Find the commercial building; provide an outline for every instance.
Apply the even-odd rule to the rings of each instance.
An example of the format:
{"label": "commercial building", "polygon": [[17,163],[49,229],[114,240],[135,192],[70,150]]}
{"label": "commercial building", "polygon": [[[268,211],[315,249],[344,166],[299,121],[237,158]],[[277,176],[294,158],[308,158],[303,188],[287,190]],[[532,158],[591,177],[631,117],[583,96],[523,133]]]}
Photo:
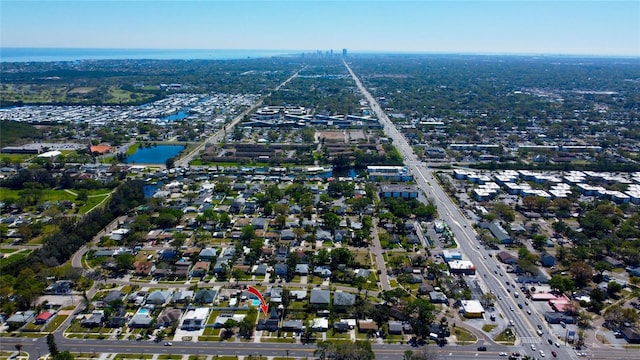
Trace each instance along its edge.
{"label": "commercial building", "polygon": [[460,310],[464,317],[469,318],[482,318],[485,311],[481,304],[479,300],[460,300],[461,307],[460,305]]}

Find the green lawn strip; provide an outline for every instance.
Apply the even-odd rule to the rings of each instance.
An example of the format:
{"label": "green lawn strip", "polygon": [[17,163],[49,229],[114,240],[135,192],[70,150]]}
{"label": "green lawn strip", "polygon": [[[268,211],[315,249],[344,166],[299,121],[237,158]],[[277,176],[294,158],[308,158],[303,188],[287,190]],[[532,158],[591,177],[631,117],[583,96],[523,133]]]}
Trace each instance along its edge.
{"label": "green lawn strip", "polygon": [[112,359],[114,360],[133,359],[141,359],[139,360],[146,359],[152,359],[154,355],[150,354],[118,354]]}
{"label": "green lawn strip", "polygon": [[79,214],[84,214],[99,204],[107,198],[109,197],[109,193],[105,195],[99,195],[91,197],[88,198],[87,201],[83,203],[80,207],[78,211]]}
{"label": "green lawn strip", "polygon": [[482,330],[486,332],[490,332],[495,328],[498,326],[494,324],[486,324],[482,326]]}
{"label": "green lawn strip", "polygon": [[495,341],[504,345],[513,345],[515,342],[515,335],[513,335],[511,330],[508,327],[494,338]]}
{"label": "green lawn strip", "polygon": [[296,341],[295,339],[287,338],[266,338],[262,337],[261,340],[261,342],[280,343],[295,343]]}
{"label": "green lawn strip", "polygon": [[0,259],[0,268],[4,268],[4,267],[9,265],[22,259],[31,253],[31,250],[27,251],[23,251],[17,252],[7,257]]}
{"label": "green lawn strip", "polygon": [[473,342],[477,341],[477,338],[471,332],[466,329],[459,327],[458,327],[454,330],[454,334],[456,335],[458,342]]}
{"label": "green lawn strip", "polygon": [[0,253],[5,254],[10,254],[22,249],[6,248],[0,248]]}

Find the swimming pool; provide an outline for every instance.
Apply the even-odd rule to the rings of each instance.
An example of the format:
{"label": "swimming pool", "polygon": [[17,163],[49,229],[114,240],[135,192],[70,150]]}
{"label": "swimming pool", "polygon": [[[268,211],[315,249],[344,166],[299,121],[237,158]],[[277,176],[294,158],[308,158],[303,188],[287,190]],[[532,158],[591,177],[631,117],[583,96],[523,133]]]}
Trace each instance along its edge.
{"label": "swimming pool", "polygon": [[148,309],[144,308],[140,308],[138,311],[139,314],[146,314],[148,313]]}
{"label": "swimming pool", "polygon": [[256,307],[260,305],[260,301],[257,299],[253,299],[252,302],[252,306],[255,306]]}

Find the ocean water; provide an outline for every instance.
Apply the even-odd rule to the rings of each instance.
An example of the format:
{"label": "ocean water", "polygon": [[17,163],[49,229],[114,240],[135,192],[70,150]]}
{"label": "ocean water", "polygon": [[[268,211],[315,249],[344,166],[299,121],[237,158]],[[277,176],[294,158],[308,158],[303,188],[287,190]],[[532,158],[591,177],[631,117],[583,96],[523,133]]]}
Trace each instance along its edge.
{"label": "ocean water", "polygon": [[225,60],[270,57],[299,53],[302,51],[288,50],[237,50],[231,49],[227,50],[221,49],[210,50],[194,49],[122,49],[62,48],[5,48],[0,48],[0,62],[41,62],[64,61],[95,60],[151,59],[162,60]]}

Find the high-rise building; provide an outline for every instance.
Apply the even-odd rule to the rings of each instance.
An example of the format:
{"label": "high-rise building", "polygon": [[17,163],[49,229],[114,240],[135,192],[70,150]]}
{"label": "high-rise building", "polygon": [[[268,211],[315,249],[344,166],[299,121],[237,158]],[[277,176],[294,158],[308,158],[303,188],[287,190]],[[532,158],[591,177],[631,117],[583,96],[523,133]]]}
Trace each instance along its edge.
{"label": "high-rise building", "polygon": [[342,55],[343,57],[347,57],[347,49],[342,49]]}

